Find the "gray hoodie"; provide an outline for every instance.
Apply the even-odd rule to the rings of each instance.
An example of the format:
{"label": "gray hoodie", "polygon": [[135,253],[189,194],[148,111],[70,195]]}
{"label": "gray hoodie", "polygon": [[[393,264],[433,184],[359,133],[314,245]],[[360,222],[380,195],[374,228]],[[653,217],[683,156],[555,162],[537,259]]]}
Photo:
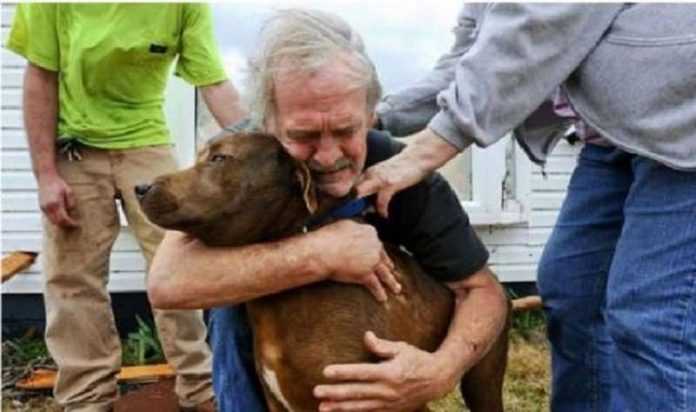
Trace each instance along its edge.
{"label": "gray hoodie", "polygon": [[493,4],[467,4],[460,13],[455,31],[455,44],[427,77],[410,88],[385,98],[377,109],[383,125],[397,135],[408,134],[427,126],[461,150],[473,143],[483,147],[492,144],[514,129],[514,135],[533,161],[542,164],[569,125],[569,121],[555,115],[550,97],[557,87],[564,87],[574,109],[584,121],[601,133],[609,142],[629,152],[651,158],[676,169],[696,170],[696,4],[525,4],[497,3]]}

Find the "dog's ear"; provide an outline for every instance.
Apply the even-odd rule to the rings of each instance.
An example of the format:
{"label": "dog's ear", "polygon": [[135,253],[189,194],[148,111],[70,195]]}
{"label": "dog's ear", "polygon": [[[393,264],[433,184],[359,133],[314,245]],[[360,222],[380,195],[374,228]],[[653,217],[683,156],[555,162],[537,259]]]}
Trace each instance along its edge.
{"label": "dog's ear", "polygon": [[312,216],[318,209],[318,202],[316,188],[312,180],[311,172],[305,162],[296,161],[295,173],[300,185],[303,195],[303,199],[307,208]]}

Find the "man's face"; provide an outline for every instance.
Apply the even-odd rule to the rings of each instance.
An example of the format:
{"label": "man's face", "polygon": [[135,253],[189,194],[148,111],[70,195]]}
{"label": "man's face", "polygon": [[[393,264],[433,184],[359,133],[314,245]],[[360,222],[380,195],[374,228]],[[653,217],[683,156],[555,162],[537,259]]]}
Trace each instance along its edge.
{"label": "man's face", "polygon": [[290,72],[277,75],[274,79],[275,91],[275,116],[268,126],[270,131],[277,136],[290,155],[299,160],[305,161],[313,173],[318,189],[325,193],[335,197],[341,197],[347,195],[361,173],[366,159],[366,136],[374,115],[367,112],[366,91],[364,87],[356,88],[347,77],[345,65],[338,61],[328,64],[317,72],[310,75]]}

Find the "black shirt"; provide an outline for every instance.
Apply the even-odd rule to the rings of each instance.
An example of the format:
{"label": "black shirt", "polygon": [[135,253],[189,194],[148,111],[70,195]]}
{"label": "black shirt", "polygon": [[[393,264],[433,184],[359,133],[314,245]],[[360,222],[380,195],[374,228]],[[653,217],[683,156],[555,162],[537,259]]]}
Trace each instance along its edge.
{"label": "black shirt", "polygon": [[[450,282],[463,279],[481,269],[487,262],[489,253],[469,223],[469,219],[456,195],[445,179],[439,173],[435,173],[419,183],[396,194],[392,199],[389,206],[389,218],[385,219],[375,213],[367,215],[367,221],[375,226],[382,240],[394,244],[403,246],[410,252],[428,274],[443,282]],[[401,151],[405,145],[378,131],[372,130],[367,135],[367,149],[366,168],[391,157]]]}

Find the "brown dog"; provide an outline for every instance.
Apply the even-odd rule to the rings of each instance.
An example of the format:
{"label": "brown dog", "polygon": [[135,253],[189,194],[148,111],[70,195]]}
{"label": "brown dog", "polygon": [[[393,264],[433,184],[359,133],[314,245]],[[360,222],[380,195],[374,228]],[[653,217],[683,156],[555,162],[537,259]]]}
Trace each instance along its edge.
{"label": "brown dog", "polygon": [[[390,296],[387,304],[381,304],[362,286],[325,281],[253,300],[247,306],[253,333],[257,372],[263,384],[270,411],[317,411],[318,403],[312,394],[313,387],[326,382],[321,373],[326,365],[340,363],[372,362],[378,360],[364,348],[363,335],[368,329],[385,339],[407,342],[428,351],[436,350],[447,332],[454,303],[452,291],[425,275],[409,255],[390,245],[384,246],[401,274],[402,294]],[[313,189],[308,169],[288,155],[273,136],[255,133],[225,133],[212,140],[200,154],[195,167],[157,178],[153,184],[136,188],[144,211],[152,222],[165,228],[187,232],[209,245],[232,246],[268,241],[301,233],[312,213],[319,214],[336,207],[338,200],[323,196]],[[505,331],[485,358],[467,373],[462,382],[462,392],[470,409],[476,412],[502,412],[502,384],[507,354],[507,335]]]}

